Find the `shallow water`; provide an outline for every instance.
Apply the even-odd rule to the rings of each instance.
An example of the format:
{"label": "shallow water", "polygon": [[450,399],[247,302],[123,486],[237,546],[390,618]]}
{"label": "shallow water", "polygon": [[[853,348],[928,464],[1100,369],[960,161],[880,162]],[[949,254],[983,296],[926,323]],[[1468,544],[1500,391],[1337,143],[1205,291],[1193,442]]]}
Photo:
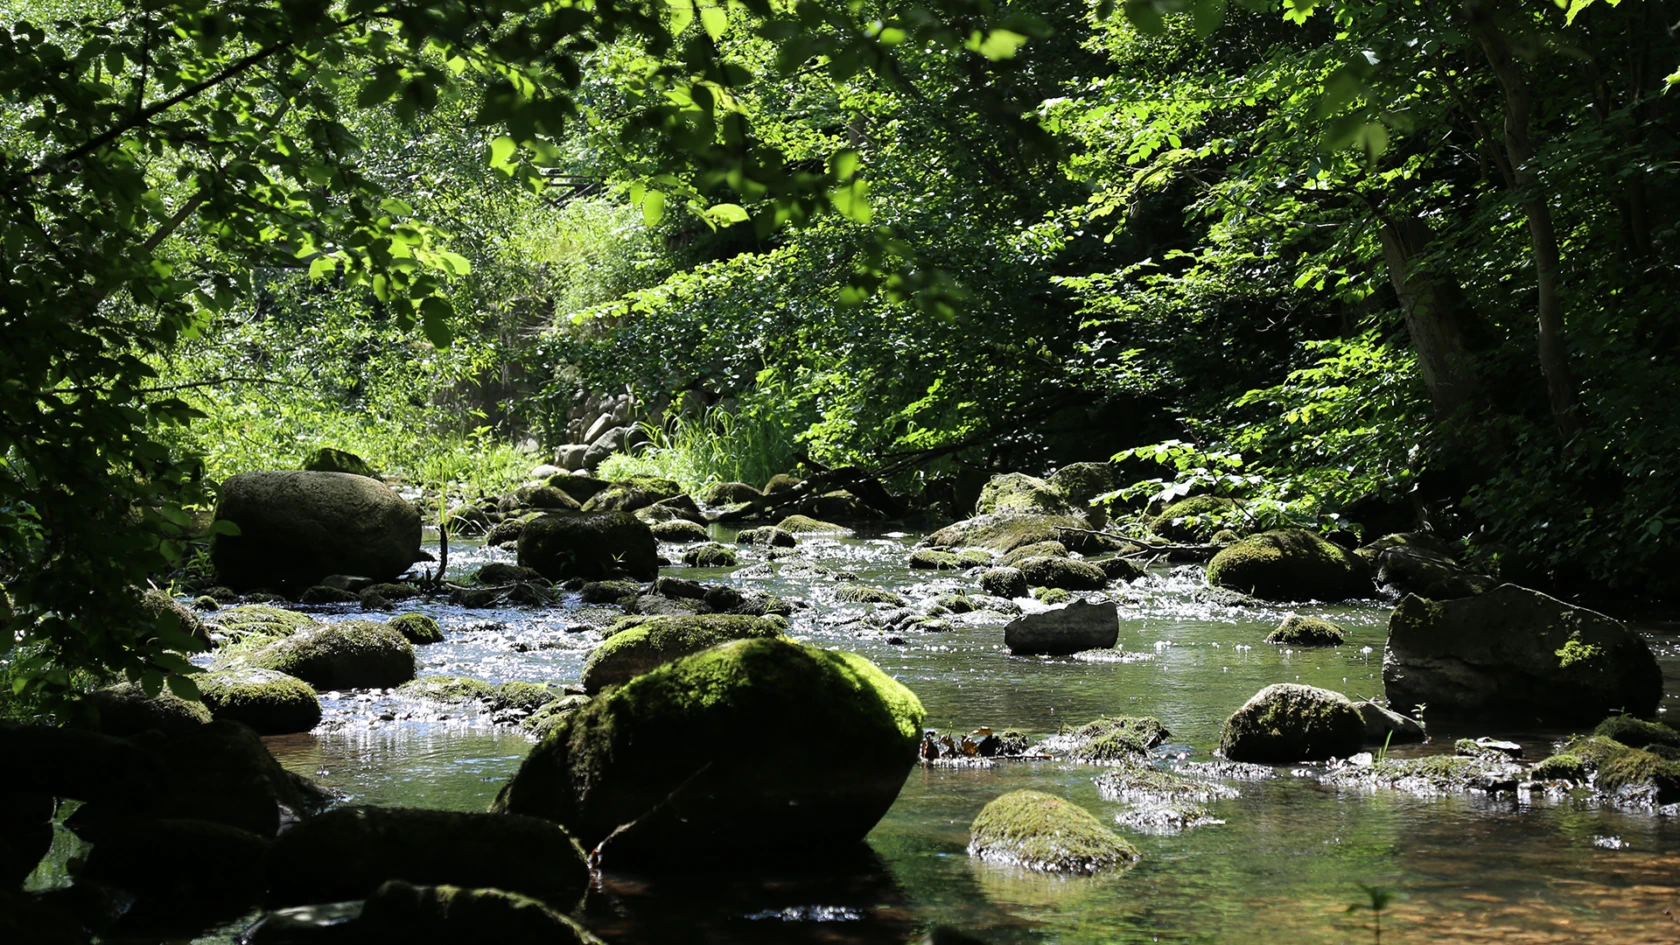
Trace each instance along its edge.
{"label": "shallow water", "polygon": [[[1004,762],[988,768],[917,767],[869,842],[874,855],[815,874],[666,879],[606,876],[580,914],[609,941],[897,942],[942,923],[996,943],[1249,942],[1337,943],[1372,940],[1372,915],[1347,909],[1368,899],[1360,884],[1390,888],[1398,897],[1382,916],[1382,937],[1393,942],[1680,942],[1680,822],[1560,800],[1522,803],[1510,796],[1417,797],[1393,792],[1340,792],[1281,767],[1273,780],[1232,783],[1241,796],[1209,805],[1224,824],[1173,834],[1127,834],[1143,853],[1142,863],[1122,875],[1093,879],[1046,877],[979,864],[967,857],[968,824],[987,801],[1009,790],[1032,788],[1068,797],[1108,821],[1126,806],[1100,797],[1092,781],[1102,768],[1056,762]],[[1170,755],[1209,761],[1221,721],[1261,686],[1296,681],[1361,696],[1378,696],[1387,604],[1294,608],[1330,617],[1351,631],[1346,646],[1293,652],[1260,642],[1288,610],[1228,608],[1190,602],[1201,569],[1160,566],[1143,581],[1112,592],[1121,602],[1120,650],[1100,658],[1015,658],[1001,648],[1002,614],[953,616],[949,633],[903,633],[903,645],[834,618],[870,609],[831,601],[832,579],[741,578],[723,570],[669,568],[663,573],[739,583],[810,602],[793,617],[793,636],[865,654],[916,692],[939,729],[1014,728],[1039,736],[1106,714],[1154,714],[1171,729]],[[268,739],[281,763],[348,793],[358,803],[483,810],[531,745],[470,711],[387,696],[328,694],[326,723],[311,735]],[[447,605],[420,605],[444,626],[447,642],[417,649],[424,673],[574,684],[609,609],[582,606],[574,597],[560,608],[469,611]],[[920,596],[974,585],[971,578],[907,570],[903,563],[915,535],[808,540],[784,561],[814,561],[854,572],[860,581]],[[1433,745],[1394,750],[1395,755],[1448,751],[1455,737],[1491,735],[1517,740],[1536,759],[1561,732],[1491,728],[1432,731]],[[1668,678],[1666,709],[1680,703],[1680,639],[1673,624],[1645,628]],[[463,576],[488,560],[512,560],[506,551],[455,547],[450,570]],[[764,560],[747,550],[742,565]]]}

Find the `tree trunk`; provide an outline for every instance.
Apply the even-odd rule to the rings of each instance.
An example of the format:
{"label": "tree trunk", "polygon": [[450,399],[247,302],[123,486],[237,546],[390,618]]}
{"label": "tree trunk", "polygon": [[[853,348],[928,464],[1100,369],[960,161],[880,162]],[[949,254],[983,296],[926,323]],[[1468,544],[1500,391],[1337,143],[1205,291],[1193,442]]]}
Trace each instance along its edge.
{"label": "tree trunk", "polygon": [[1537,286],[1538,355],[1547,385],[1549,406],[1561,440],[1567,447],[1581,431],[1582,425],[1576,406],[1576,389],[1568,361],[1563,312],[1558,283],[1560,255],[1549,204],[1533,166],[1535,152],[1528,133],[1532,97],[1521,70],[1512,57],[1509,38],[1493,19],[1489,5],[1472,1],[1465,4],[1472,33],[1487,58],[1502,91],[1505,106],[1504,145],[1519,206],[1528,225]]}
{"label": "tree trunk", "polygon": [[1466,342],[1464,328],[1465,311],[1462,293],[1455,279],[1418,262],[1432,235],[1423,220],[1408,215],[1399,219],[1382,218],[1380,234],[1388,276],[1399,300],[1418,360],[1419,368],[1438,418],[1445,418],[1463,407],[1483,401],[1481,386]]}

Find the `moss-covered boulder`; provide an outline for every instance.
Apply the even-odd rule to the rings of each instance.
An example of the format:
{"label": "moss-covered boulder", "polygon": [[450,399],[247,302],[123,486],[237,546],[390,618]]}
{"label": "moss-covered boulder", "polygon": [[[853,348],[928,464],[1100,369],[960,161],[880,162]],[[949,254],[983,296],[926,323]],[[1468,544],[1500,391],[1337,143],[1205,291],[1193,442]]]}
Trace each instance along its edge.
{"label": "moss-covered boulder", "polygon": [[1045,480],[1019,473],[1006,473],[993,476],[983,487],[975,508],[977,516],[1004,512],[1057,515],[1071,515],[1075,510],[1062,493]]}
{"label": "moss-covered boulder", "polygon": [[580,474],[550,476],[546,481],[546,485],[559,489],[580,504],[585,503],[611,486],[611,482]]}
{"label": "moss-covered boulder", "polygon": [[360,599],[357,594],[343,589],[330,586],[316,585],[305,589],[297,598],[300,603],[308,605],[325,605],[356,602]]}
{"label": "moss-covered boulder", "polygon": [[1025,576],[1019,569],[1010,567],[991,568],[980,575],[979,582],[982,589],[986,594],[1006,599],[1020,598],[1028,595],[1029,585]]}
{"label": "moss-covered boulder", "polygon": [[149,697],[140,685],[133,683],[123,683],[89,693],[84,699],[85,704],[96,712],[95,729],[103,734],[125,737],[151,730],[173,733],[196,728],[211,721],[211,713],[201,702],[184,700],[165,687]]}
{"label": "moss-covered boulder", "polygon": [[414,678],[416,665],[413,647],[400,632],[382,623],[353,620],[326,625],[319,625],[229,657],[234,663],[218,665],[219,670],[241,666],[271,670],[300,678],[318,690],[395,687]]}
{"label": "moss-covered boulder", "polygon": [[1019,561],[1016,565],[1030,585],[1071,590],[1100,590],[1108,584],[1108,578],[1101,568],[1087,562],[1058,557],[1040,556]]}
{"label": "moss-covered boulder", "polygon": [[1147,576],[1148,570],[1143,563],[1129,558],[1115,556],[1089,561],[1089,563],[1097,567],[1112,581],[1132,582]]}
{"label": "moss-covered boulder", "polygon": [[1365,722],[1353,703],[1340,693],[1298,684],[1277,684],[1264,688],[1227,719],[1220,733],[1220,750],[1233,762],[1284,763],[1340,757],[1347,758],[1359,752],[1364,742]]}
{"label": "moss-covered boulder", "polygon": [[482,567],[472,577],[474,583],[485,586],[502,586],[515,583],[548,583],[547,579],[533,569],[503,562],[493,562]]}
{"label": "moss-covered boulder", "polygon": [[1035,587],[1031,589],[1031,596],[1047,606],[1054,607],[1071,603],[1075,600],[1071,592],[1061,588]]}
{"label": "moss-covered boulder", "polygon": [[737,536],[737,542],[744,545],[762,545],[772,547],[795,547],[798,542],[795,535],[776,526],[765,526],[740,531]]}
{"label": "moss-covered boulder", "polygon": [[543,514],[537,510],[507,518],[491,527],[484,535],[484,544],[489,547],[496,547],[516,543],[528,524]]}
{"label": "moss-covered boulder", "polygon": [[651,529],[655,538],[660,541],[678,543],[691,543],[706,542],[710,540],[709,534],[705,526],[682,519],[674,519],[652,525]]}
{"label": "moss-covered boulder", "polygon": [[765,493],[748,484],[737,482],[726,482],[710,484],[698,493],[700,500],[710,506],[730,505],[752,501],[763,497]]}
{"label": "moss-covered boulder", "polygon": [[1307,647],[1338,646],[1345,642],[1346,634],[1344,629],[1330,621],[1321,618],[1291,614],[1264,639],[1267,644]]}
{"label": "moss-covered boulder", "polygon": [[1638,716],[1654,714],[1663,692],[1662,673],[1654,656],[1641,636],[1614,619],[1508,583],[1478,596],[1436,602],[1408,594],[1391,615],[1383,673],[1385,692],[1390,705],[1404,712],[1426,702],[1432,715],[1499,716],[1562,723],[1585,723],[1619,711]]}
{"label": "moss-covered boulder", "polygon": [[[1058,470],[1048,479],[1048,483],[1064,497],[1073,508],[1083,511],[1089,518],[1099,514],[1106,518],[1102,510],[1091,505],[1092,500],[1115,489],[1118,484],[1115,478],[1115,467],[1108,463],[1083,462],[1070,464]],[[1092,524],[1100,528],[1100,522]]]}
{"label": "moss-covered boulder", "polygon": [[777,638],[734,641],[673,662],[603,693],[553,728],[499,795],[492,809],[545,817],[566,826],[584,845],[593,847],[623,825],[630,825],[602,849],[604,861],[677,860],[793,853],[816,858],[858,844],[892,804],[916,760],[924,711],[916,696],[864,658]]}
{"label": "moss-covered boulder", "polygon": [[492,700],[496,688],[484,680],[470,677],[435,675],[430,675],[415,679],[403,684],[397,691],[407,697],[446,703],[460,703]]}
{"label": "moss-covered boulder", "polygon": [[1221,528],[1243,504],[1235,499],[1201,494],[1169,504],[1150,522],[1151,531],[1171,541],[1182,542],[1206,542]]}
{"label": "moss-covered boulder", "polygon": [[851,530],[839,525],[796,514],[786,517],[774,526],[785,532],[795,535],[829,535],[844,536],[852,534]]}
{"label": "moss-covered boulder", "polygon": [[1365,563],[1359,557],[1316,534],[1302,529],[1280,529],[1252,536],[1219,551],[1208,564],[1207,577],[1210,584],[1274,601],[1338,600],[1370,596],[1374,589]]}
{"label": "moss-covered boulder", "polygon": [[319,697],[311,686],[296,677],[264,669],[234,669],[195,676],[205,705],[215,719],[238,722],[248,726],[261,735],[291,734],[310,731],[319,723],[322,713]]}
{"label": "moss-covered boulder", "polygon": [[238,637],[256,636],[283,637],[318,624],[310,615],[265,604],[251,604],[225,609],[216,614],[216,623],[231,635]]}
{"label": "moss-covered boulder", "polygon": [[508,681],[496,688],[491,703],[492,711],[515,711],[523,713],[528,717],[543,707],[559,698],[560,694],[543,684],[520,681]]}
{"label": "moss-covered boulder", "polygon": [[389,581],[408,569],[419,558],[421,534],[420,512],[379,480],[338,472],[281,471],[241,473],[224,481],[215,516],[238,527],[239,535],[217,534],[212,542],[211,558],[218,582],[236,590],[265,587],[300,590],[318,584],[330,574],[360,575],[378,581]]}
{"label": "moss-covered boulder", "polygon": [[[209,632],[198,613],[159,590],[149,588],[140,594],[140,606],[142,611],[163,628],[182,632],[207,646],[210,642]],[[1,598],[0,603],[5,608],[0,613],[0,628],[9,622],[10,605]],[[0,591],[0,599],[4,592]]]}
{"label": "moss-covered boulder", "polygon": [[466,942],[539,943],[546,945],[603,945],[600,940],[566,915],[539,900],[502,889],[466,888],[451,885],[419,886],[392,880],[371,894],[353,919],[345,920],[340,906],[330,904],[298,907],[267,916],[245,934],[248,945],[297,945],[301,942],[330,941],[350,945],[455,945]]}
{"label": "moss-covered boulder", "polygon": [[590,702],[592,697],[580,693],[561,696],[539,708],[521,721],[521,727],[526,729],[536,736],[539,741],[544,738],[569,715],[577,711]]}
{"label": "moss-covered boulder", "polygon": [[906,559],[910,568],[921,570],[964,570],[975,567],[988,567],[991,563],[991,556],[983,551],[970,550],[959,553],[926,549],[914,549]]}
{"label": "moss-covered boulder", "polygon": [[1662,806],[1680,801],[1680,760],[1664,757],[1651,750],[1631,748],[1611,754],[1598,764],[1595,787],[1620,803],[1651,807]]}
{"label": "moss-covered boulder", "polygon": [[961,521],[935,532],[924,540],[923,545],[936,549],[972,547],[984,548],[997,553],[1008,553],[1026,545],[1072,537],[1057,528],[1088,528],[1088,523],[1074,515],[1049,515],[1010,513],[993,513]]}
{"label": "moss-covered boulder", "polygon": [[610,483],[607,488],[592,496],[582,507],[586,511],[615,511],[632,512],[678,496],[683,494],[681,486],[672,480],[649,477],[634,477],[629,479]]}
{"label": "moss-covered boulder", "polygon": [[525,508],[547,511],[576,511],[582,509],[582,505],[568,493],[553,486],[543,485],[527,490],[521,490],[519,496]]}
{"label": "moss-covered boulder", "polygon": [[1093,874],[1127,867],[1141,858],[1137,850],[1087,811],[1070,802],[1041,792],[1023,790],[1004,795],[987,804],[971,825],[970,855],[991,863],[1042,872]]}
{"label": "moss-covered boulder", "polygon": [[549,513],[528,523],[519,537],[518,564],[535,570],[550,581],[561,581],[569,578],[604,579],[624,574],[637,580],[650,581],[656,577],[659,565],[657,543],[649,526],[628,513],[620,511],[587,511],[572,513]]}
{"label": "moss-covered boulder", "polygon": [[1633,748],[1647,748],[1653,745],[1659,745],[1680,748],[1680,731],[1666,723],[1652,722],[1626,715],[1616,715],[1607,718],[1594,729],[1593,735],[1611,739]]}
{"label": "moss-covered boulder", "polygon": [[801,513],[821,521],[855,521],[881,518],[881,513],[862,499],[847,490],[837,490],[806,498],[797,506]]}
{"label": "moss-covered boulder", "polygon": [[644,589],[642,585],[634,581],[614,580],[612,581],[594,581],[586,583],[580,589],[580,597],[585,603],[625,605],[642,595]]}
{"label": "moss-covered boulder", "polygon": [[705,568],[725,568],[737,566],[738,562],[735,551],[726,546],[718,543],[709,543],[685,549],[682,560],[685,566]]}
{"label": "moss-covered boulder", "polygon": [[405,613],[386,621],[386,625],[397,631],[413,645],[428,645],[444,642],[444,635],[440,626],[434,618],[420,613]]}
{"label": "moss-covered boulder", "polygon": [[387,880],[400,879],[418,883],[495,887],[559,901],[575,900],[589,880],[583,852],[562,827],[549,821],[525,816],[403,808],[347,807],[333,810],[291,827],[276,842],[269,856],[270,902],[277,905],[353,900],[366,897]]}
{"label": "moss-covered boulder", "polygon": [[344,473],[377,479],[377,473],[371,465],[354,453],[333,448],[323,447],[311,452],[303,462],[301,468],[307,471]]}
{"label": "moss-covered boulder", "polygon": [[803,484],[803,479],[789,474],[777,474],[768,481],[763,490],[763,495],[776,495],[789,492]]}
{"label": "moss-covered boulder", "polygon": [[998,566],[1009,567],[1018,567],[1020,562],[1035,557],[1069,557],[1069,550],[1064,544],[1058,541],[1046,541],[1023,546],[1012,551],[997,560]]}
{"label": "moss-covered boulder", "polygon": [[1389,535],[1358,549],[1356,553],[1370,564],[1376,583],[1399,593],[1409,593],[1432,599],[1454,599],[1484,593],[1499,585],[1497,580],[1468,569],[1453,558],[1446,543],[1428,533],[1399,533]]}
{"label": "moss-covered boulder", "polygon": [[854,583],[841,584],[835,591],[835,599],[843,603],[882,604],[898,607],[906,606],[907,600],[900,594],[882,589]]}
{"label": "moss-covered boulder", "polygon": [[779,637],[782,632],[782,623],[761,617],[711,614],[707,615],[658,616],[640,622],[630,629],[614,633],[592,652],[583,668],[582,683],[587,693],[594,694],[609,686],[621,684],[667,663],[731,640]]}

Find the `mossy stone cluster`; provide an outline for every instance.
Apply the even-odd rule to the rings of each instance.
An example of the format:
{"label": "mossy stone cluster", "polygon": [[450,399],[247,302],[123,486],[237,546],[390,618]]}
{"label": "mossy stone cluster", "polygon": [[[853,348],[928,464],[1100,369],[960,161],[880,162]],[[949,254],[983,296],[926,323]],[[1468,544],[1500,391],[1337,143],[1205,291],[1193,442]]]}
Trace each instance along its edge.
{"label": "mossy stone cluster", "polygon": [[1057,606],[1070,603],[1074,600],[1072,593],[1062,588],[1042,587],[1033,587],[1031,596],[1047,606]]}
{"label": "mossy stone cluster", "polygon": [[445,703],[462,703],[476,701],[488,701],[494,697],[496,690],[489,682],[470,677],[432,675],[415,679],[402,685],[398,691],[405,696]]}
{"label": "mossy stone cluster", "polygon": [[125,682],[89,693],[84,699],[86,704],[97,712],[96,728],[103,734],[124,737],[136,735],[149,730],[176,733],[197,728],[212,721],[211,713],[201,702],[182,699],[167,688],[162,688],[154,695],[149,695],[137,683]]}
{"label": "mossy stone cluster", "polygon": [[633,477],[629,479],[609,483],[607,487],[589,498],[582,506],[584,511],[615,511],[632,512],[684,494],[681,485],[671,480],[649,477]]}
{"label": "mossy stone cluster", "polygon": [[1332,622],[1321,618],[1291,614],[1264,639],[1267,644],[1307,647],[1320,647],[1339,646],[1345,642],[1346,634],[1344,629]]}
{"label": "mossy stone cluster", "polygon": [[559,694],[544,684],[521,681],[508,681],[496,688],[491,703],[491,708],[495,711],[516,711],[524,713],[528,717],[558,698]]}
{"label": "mossy stone cluster", "polygon": [[776,637],[782,635],[782,623],[765,618],[737,615],[652,616],[627,629],[612,634],[589,655],[582,672],[582,684],[587,692],[594,694],[609,686],[620,684],[674,660],[732,640]]}
{"label": "mossy stone cluster", "polygon": [[768,481],[763,490],[763,495],[776,495],[791,491],[803,484],[804,480],[791,474],[777,474]]}
{"label": "mossy stone cluster", "polygon": [[988,567],[991,563],[991,556],[983,551],[971,549],[958,553],[925,549],[914,549],[908,557],[909,568],[923,570],[963,570],[973,567]]}
{"label": "mossy stone cluster", "polygon": [[319,690],[395,687],[414,678],[416,664],[412,645],[399,631],[383,623],[351,619],[334,624],[313,626],[259,647],[248,649],[234,657],[241,664],[297,677]]}
{"label": "mossy stone cluster", "polygon": [[1243,504],[1234,498],[1206,495],[1188,497],[1168,505],[1150,522],[1150,529],[1162,537],[1174,542],[1204,542],[1209,540]]}
{"label": "mossy stone cluster", "polygon": [[1362,748],[1365,723],[1355,706],[1341,693],[1298,684],[1277,684],[1264,688],[1230,716],[1221,728],[1220,749],[1229,760],[1264,763],[1282,763],[1352,756]]}
{"label": "mossy stone cluster", "polygon": [[683,555],[683,563],[689,567],[710,568],[724,568],[733,567],[738,564],[736,553],[726,546],[718,543],[707,543],[686,550]]}
{"label": "mossy stone cluster", "polygon": [[387,625],[398,632],[413,645],[427,645],[444,642],[444,635],[441,628],[435,619],[427,615],[419,613],[406,613],[386,621]]}
{"label": "mossy stone cluster", "polygon": [[1302,529],[1279,529],[1252,536],[1219,551],[1208,564],[1207,577],[1210,584],[1276,601],[1339,600],[1372,595],[1373,587],[1367,566],[1361,558],[1316,534]]}
{"label": "mossy stone cluster", "polygon": [[359,456],[348,451],[327,447],[323,447],[315,450],[304,459],[301,468],[308,471],[345,473],[370,478],[377,478],[377,473],[373,467]]}
{"label": "mossy stone cluster", "polygon": [[971,825],[970,855],[992,863],[1043,872],[1092,874],[1124,868],[1140,859],[1138,850],[1082,808],[1065,800],[1040,792],[1023,790],[1004,795],[986,804]]}
{"label": "mossy stone cluster", "polygon": [[976,514],[991,514],[1003,512],[1062,515],[1072,514],[1074,508],[1060,491],[1045,480],[1019,473],[1006,473],[993,476],[983,487],[975,508]]}
{"label": "mossy stone cluster", "polygon": [[925,712],[916,696],[863,657],[774,638],[736,640],[678,660],[608,690],[565,718],[533,751],[497,799],[492,809],[544,817],[563,825],[589,848],[663,804],[648,857],[686,861],[795,852],[813,857],[858,843],[891,805],[916,759]]}
{"label": "mossy stone cluster", "polygon": [[261,735],[291,734],[310,731],[319,723],[322,713],[319,697],[311,686],[298,678],[270,670],[247,668],[208,673],[195,677],[205,705],[215,719],[235,721],[247,725]]}
{"label": "mossy stone cluster", "polygon": [[1074,515],[1054,515],[1007,513],[992,513],[961,521],[934,532],[923,542],[927,547],[938,549],[976,547],[1005,554],[1027,545],[1048,541],[1071,540],[1071,534],[1058,531],[1058,527],[1081,529],[1088,528],[1088,523]]}
{"label": "mossy stone cluster", "polygon": [[1023,546],[1012,551],[997,560],[997,565],[1004,567],[1018,567],[1020,562],[1035,557],[1047,556],[1069,558],[1069,551],[1063,543],[1058,541],[1046,541]]}
{"label": "mossy stone cluster", "polygon": [[711,507],[749,502],[763,497],[764,493],[750,484],[738,482],[723,482],[709,485],[699,493],[700,500]]}
{"label": "mossy stone cluster", "polygon": [[1030,586],[1055,588],[1069,591],[1084,590],[1099,590],[1107,586],[1108,577],[1101,568],[1088,562],[1063,557],[1039,556],[1025,559],[1015,564]]}
{"label": "mossy stone cluster", "polygon": [[1000,567],[988,570],[980,575],[979,582],[982,589],[987,594],[1006,599],[1012,599],[1027,596],[1030,588],[1026,578],[1018,568]]}

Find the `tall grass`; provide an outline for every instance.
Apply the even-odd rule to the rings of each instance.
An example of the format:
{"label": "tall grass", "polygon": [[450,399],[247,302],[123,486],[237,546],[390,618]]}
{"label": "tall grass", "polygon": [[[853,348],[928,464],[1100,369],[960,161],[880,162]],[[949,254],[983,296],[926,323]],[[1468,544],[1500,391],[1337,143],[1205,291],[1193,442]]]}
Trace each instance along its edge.
{"label": "tall grass", "polygon": [[664,428],[642,425],[651,441],[635,455],[619,454],[608,458],[599,468],[599,476],[608,479],[623,479],[635,476],[653,476],[674,480],[691,492],[719,482],[744,482],[762,487],[772,476],[793,469],[797,446],[790,428],[769,413],[755,410],[738,414],[713,406],[698,418],[678,416]]}

